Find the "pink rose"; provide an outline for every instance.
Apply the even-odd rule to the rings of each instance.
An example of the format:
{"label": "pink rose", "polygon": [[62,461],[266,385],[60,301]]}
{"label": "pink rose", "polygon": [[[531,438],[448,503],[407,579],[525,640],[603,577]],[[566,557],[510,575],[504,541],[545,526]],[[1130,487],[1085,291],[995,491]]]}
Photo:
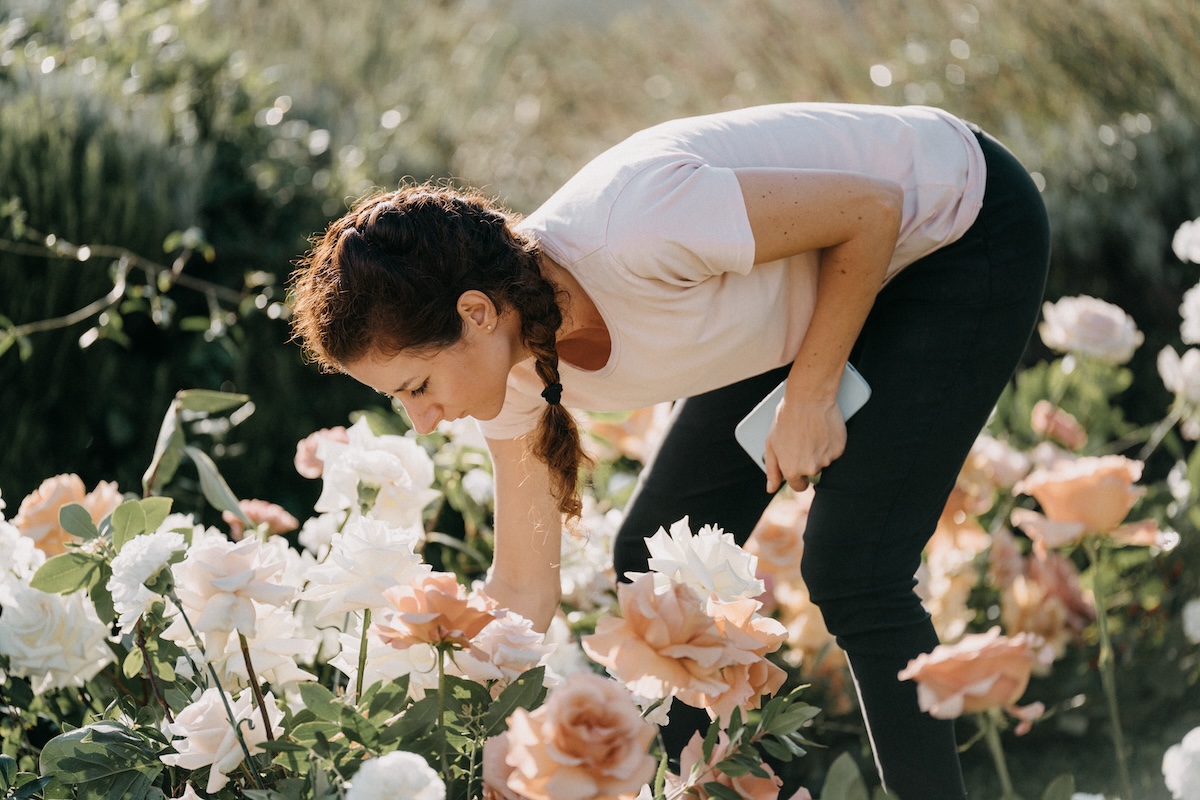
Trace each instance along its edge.
{"label": "pink rose", "polygon": [[[239,507],[255,526],[266,523],[268,535],[282,534],[295,530],[300,526],[298,520],[285,509],[278,505],[264,500],[251,499],[239,501]],[[229,526],[231,539],[239,542],[244,536],[245,526],[240,517],[227,510],[222,512],[222,519]]]}
{"label": "pink rose", "polygon": [[1088,438],[1087,432],[1074,416],[1043,399],[1037,402],[1031,411],[1031,426],[1035,433],[1054,440],[1071,450],[1079,450],[1086,445]]}
{"label": "pink rose", "polygon": [[603,798],[631,798],[637,795],[640,789],[655,777],[656,761],[648,752],[658,728],[643,718],[630,693],[612,681],[585,671],[571,675],[564,684],[552,691],[543,705],[532,712],[519,708],[510,716],[505,763],[513,769],[506,779],[507,788],[530,800],[599,800]]}
{"label": "pink rose", "polygon": [[66,504],[77,503],[83,505],[97,524],[120,504],[121,496],[115,483],[101,481],[91,493],[86,493],[82,479],[74,474],[61,474],[45,480],[33,493],[24,498],[12,523],[23,535],[29,537],[48,557],[65,552],[65,544],[76,539],[59,525],[59,512]]}
{"label": "pink rose", "polygon": [[463,586],[459,584],[453,574],[441,572],[422,575],[407,585],[397,586],[385,591],[384,596],[393,607],[383,612],[381,621],[374,626],[375,634],[396,649],[405,649],[418,644],[448,645],[461,648],[469,647],[471,640],[495,619],[495,602],[480,595],[468,598]]}
{"label": "pink rose", "polygon": [[307,436],[297,444],[294,464],[297,471],[301,476],[310,479],[320,478],[323,474],[324,464],[317,454],[317,449],[322,440],[327,440],[342,443],[349,443],[349,435],[347,429],[341,425],[331,428],[321,429]]}

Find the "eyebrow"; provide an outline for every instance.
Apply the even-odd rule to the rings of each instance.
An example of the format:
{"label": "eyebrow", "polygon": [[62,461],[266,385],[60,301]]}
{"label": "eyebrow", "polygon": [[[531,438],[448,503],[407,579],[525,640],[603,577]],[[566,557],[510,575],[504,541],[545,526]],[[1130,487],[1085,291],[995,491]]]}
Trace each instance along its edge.
{"label": "eyebrow", "polygon": [[393,394],[399,394],[409,390],[410,385],[414,383],[415,379],[409,379],[404,382],[398,387],[394,391],[393,389]]}

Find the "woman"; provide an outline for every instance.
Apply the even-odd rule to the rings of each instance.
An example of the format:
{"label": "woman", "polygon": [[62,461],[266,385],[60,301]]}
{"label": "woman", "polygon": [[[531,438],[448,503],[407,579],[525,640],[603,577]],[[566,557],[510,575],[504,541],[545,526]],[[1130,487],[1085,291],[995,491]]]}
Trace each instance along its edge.
{"label": "woman", "polygon": [[[616,546],[617,575],[646,569],[645,537],[686,515],[696,524],[715,523],[744,540],[773,495],[785,483],[800,491],[821,473],[808,522],[802,576],[851,663],[881,778],[903,800],[965,797],[951,722],[932,719],[917,709],[915,686],[896,677],[909,660],[939,643],[913,588],[920,557],[966,454],[1024,351],[1041,301],[1048,259],[1048,224],[1038,191],[1014,157],[986,134],[935,108],[786,103],[673,121],[636,134],[592,161],[530,217],[521,220],[473,194],[426,185],[375,195],[330,226],[294,277],[296,332],[316,361],[400,400],[418,433],[466,415],[479,419],[493,456],[496,486],[495,561],[488,594],[544,629],[557,607],[561,520],[580,511],[575,478],[584,455],[568,407],[600,411],[635,408],[679,398],[669,431],[630,502]],[[785,376],[789,383],[766,447],[766,476],[733,440],[734,425]],[[849,359],[872,386],[872,398],[847,424],[836,407],[839,380]]]}

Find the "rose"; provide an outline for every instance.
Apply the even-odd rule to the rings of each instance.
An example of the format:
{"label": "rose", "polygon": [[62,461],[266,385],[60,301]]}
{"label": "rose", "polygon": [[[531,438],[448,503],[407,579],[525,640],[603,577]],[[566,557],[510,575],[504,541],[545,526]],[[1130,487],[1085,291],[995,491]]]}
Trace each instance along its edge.
{"label": "rose", "polygon": [[600,454],[604,460],[614,460],[620,455],[643,464],[647,462],[666,430],[672,407],[670,402],[635,410],[619,421],[604,417],[596,417],[589,420],[588,425],[589,433],[602,443],[609,445],[607,451]]}
{"label": "rose", "polygon": [[324,462],[318,455],[318,449],[321,442],[327,440],[335,442],[344,443],[349,441],[348,433],[345,427],[341,426],[321,429],[307,436],[297,444],[294,464],[297,471],[302,477],[312,479],[321,478],[324,468]]}
{"label": "rose", "polygon": [[399,797],[408,800],[445,800],[446,788],[443,781],[424,759],[413,753],[402,751],[394,751],[378,757],[365,760],[348,785],[346,800],[394,800]]}
{"label": "rose", "polygon": [[1145,339],[1131,317],[1116,305],[1086,295],[1062,298],[1055,303],[1046,302],[1043,306],[1043,320],[1038,329],[1044,343],[1052,350],[1086,356],[1113,364],[1125,364]]}
{"label": "rose", "polygon": [[1165,387],[1176,396],[1176,402],[1182,406],[1185,414],[1182,420],[1181,431],[1186,438],[1194,440],[1200,439],[1200,350],[1193,348],[1187,350],[1181,358],[1172,347],[1168,346],[1158,353],[1157,368]]}
{"label": "rose", "polygon": [[46,554],[37,548],[33,540],[22,535],[17,528],[0,518],[0,584],[8,578],[15,578],[28,581],[36,571],[46,560]]}
{"label": "rose", "polygon": [[1167,786],[1175,800],[1193,800],[1200,795],[1200,728],[1194,728],[1185,735],[1181,742],[1168,748],[1163,757],[1161,769]]}
{"label": "rose", "polygon": [[696,732],[680,754],[680,781],[695,782],[691,787],[678,796],[683,800],[708,800],[714,796],[704,787],[710,783],[715,783],[732,791],[738,797],[747,800],[777,800],[782,784],[769,765],[760,762],[760,766],[766,773],[768,777],[759,777],[747,772],[733,777],[719,770],[716,766],[729,755],[730,740],[726,731],[720,731],[712,749],[710,758],[705,760],[703,756],[703,738],[700,732]]}
{"label": "rose", "polygon": [[[408,694],[415,701],[424,698],[429,691],[436,690],[438,683],[438,666],[439,655],[432,645],[424,644],[414,645],[402,650],[395,648],[377,636],[367,635],[367,655],[361,683],[362,687],[369,687],[380,681],[389,682],[406,675],[409,679]],[[358,684],[358,669],[362,644],[361,625],[356,617],[352,617],[346,631],[339,633],[340,653],[328,661],[329,665],[341,671],[348,679],[347,693],[352,693]]]}
{"label": "rose", "polygon": [[1081,533],[1109,533],[1119,525],[1145,490],[1133,485],[1141,477],[1143,462],[1114,455],[1082,458],[1070,463],[1037,469],[1014,487],[1014,493],[1032,495],[1040,504],[1046,517],[1053,522],[1082,526]]}
{"label": "rose", "polygon": [[495,602],[478,594],[469,598],[453,574],[440,572],[419,576],[406,585],[393,587],[383,593],[392,607],[382,612],[382,618],[373,628],[375,634],[393,647],[403,649],[419,644],[430,644],[463,648],[470,645],[470,640],[495,619]]}
{"label": "rose", "polygon": [[899,680],[916,680],[919,708],[938,719],[953,719],[964,713],[1001,708],[1027,719],[1029,709],[1040,714],[1039,703],[1021,710],[1014,706],[1027,687],[1034,662],[1035,638],[1023,633],[1010,637],[1002,635],[997,625],[984,634],[967,634],[956,644],[936,646],[931,652],[917,656],[898,674]]}
{"label": "rose", "polygon": [[772,694],[780,688],[786,679],[786,672],[765,658],[766,654],[774,651],[787,639],[787,630],[779,621],[757,614],[762,604],[751,598],[725,603],[710,599],[707,609],[716,622],[718,629],[727,639],[730,645],[759,657],[747,663],[735,663],[723,668],[720,675],[730,688],[714,696],[706,696],[700,705],[709,710],[714,717],[729,719],[734,708],[758,708],[764,695]]}
{"label": "rose", "polygon": [[76,474],[60,474],[42,482],[34,492],[24,498],[12,523],[24,535],[32,539],[41,550],[50,556],[64,552],[66,542],[75,540],[73,536],[59,525],[59,512],[66,504],[77,503],[83,505],[96,525],[122,502],[120,494],[115,483],[100,482],[91,493],[87,493],[82,480]]}
{"label": "rose", "polygon": [[1087,432],[1073,415],[1043,399],[1037,402],[1031,411],[1031,427],[1035,433],[1054,440],[1071,450],[1078,450],[1086,445],[1088,437]]}
{"label": "rose", "polygon": [[183,534],[169,530],[161,530],[150,534],[135,537],[124,544],[121,550],[113,559],[111,564],[112,574],[107,583],[108,590],[112,596],[121,631],[127,633],[133,629],[139,619],[161,595],[152,591],[146,586],[168,563],[174,555],[187,547]]}
{"label": "rose", "polygon": [[542,706],[531,712],[518,708],[508,719],[506,764],[513,768],[506,781],[507,788],[533,800],[579,800],[633,796],[655,776],[656,761],[647,751],[658,730],[641,717],[640,710],[628,692],[614,682],[593,674],[575,673],[561,686],[551,692]]}
{"label": "rose", "polygon": [[799,574],[801,560],[803,552],[803,537],[814,492],[810,489],[797,495],[775,499],[768,507],[754,528],[746,544],[746,551],[757,557],[758,571],[786,579]]}
{"label": "rose", "polygon": [[[257,499],[239,500],[239,508],[254,526],[266,525],[267,535],[276,535],[296,530],[299,526],[298,520],[285,509],[276,504]],[[222,512],[222,520],[229,526],[231,538],[235,541],[241,540],[245,532],[245,524],[239,516],[227,510]]]}
{"label": "rose", "polygon": [[29,587],[24,581],[14,580],[0,582],[0,656],[8,657],[8,671],[11,675],[30,678],[33,691],[37,694],[69,686],[82,686],[116,658],[107,644],[108,626],[98,618],[93,605],[84,591],[64,595],[45,593]]}
{"label": "rose", "polygon": [[656,592],[654,574],[646,573],[617,588],[621,617],[604,617],[598,623],[594,634],[582,638],[582,648],[596,662],[606,667],[635,694],[654,699],[675,695],[682,701],[700,707],[707,697],[720,695],[731,688],[721,675],[721,669],[737,663],[751,664],[759,660],[758,654],[732,646],[708,613],[694,589],[684,584],[673,584]]}
{"label": "rose", "polygon": [[[1179,310],[1182,318],[1180,330],[1182,341],[1186,344],[1200,344],[1200,283],[1185,291]],[[1197,255],[1200,255],[1200,223],[1194,226]]]}
{"label": "rose", "polygon": [[554,647],[546,643],[545,635],[534,630],[531,621],[513,612],[503,612],[472,639],[470,650],[454,657],[453,664],[466,676],[477,682],[498,681],[492,690],[495,696],[506,686],[526,671],[545,664]]}
{"label": "rose", "polygon": [[[210,794],[220,791],[228,782],[228,775],[243,762],[244,752],[225,709],[228,702],[250,756],[263,751],[259,745],[268,739],[260,710],[254,707],[250,693],[245,693],[236,702],[226,693],[223,699],[220,690],[211,688],[204,691],[200,697],[177,714],[174,722],[164,722],[167,732],[178,739],[173,743],[177,752],[159,757],[164,763],[190,770],[211,767],[206,790]],[[278,707],[272,693],[267,692],[262,700],[274,735],[281,735],[283,713]]]}
{"label": "rose", "polygon": [[1172,249],[1179,260],[1185,262],[1200,263],[1200,219],[1186,221],[1179,226],[1172,239]]}
{"label": "rose", "polygon": [[[763,582],[756,577],[757,559],[737,545],[732,535],[715,526],[705,525],[693,536],[688,526],[688,518],[684,518],[671,525],[669,533],[660,527],[654,536],[645,539],[650,556],[648,563],[649,568],[667,580],[692,586],[702,597],[712,594],[725,601],[761,595],[765,589]],[[663,586],[663,580],[658,580],[658,586]]]}

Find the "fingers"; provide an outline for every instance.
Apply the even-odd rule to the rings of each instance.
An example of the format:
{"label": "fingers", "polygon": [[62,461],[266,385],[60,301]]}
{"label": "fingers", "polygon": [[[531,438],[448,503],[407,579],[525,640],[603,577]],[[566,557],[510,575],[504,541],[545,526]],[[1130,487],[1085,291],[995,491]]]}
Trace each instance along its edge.
{"label": "fingers", "polygon": [[767,480],[766,491],[772,495],[781,488],[783,481],[783,476],[776,459],[772,450],[768,447],[764,456],[764,460],[766,468]]}
{"label": "fingers", "polygon": [[802,492],[806,490],[810,484],[810,479],[804,476],[800,476],[795,478],[789,479],[788,484],[791,489],[796,492]]}

